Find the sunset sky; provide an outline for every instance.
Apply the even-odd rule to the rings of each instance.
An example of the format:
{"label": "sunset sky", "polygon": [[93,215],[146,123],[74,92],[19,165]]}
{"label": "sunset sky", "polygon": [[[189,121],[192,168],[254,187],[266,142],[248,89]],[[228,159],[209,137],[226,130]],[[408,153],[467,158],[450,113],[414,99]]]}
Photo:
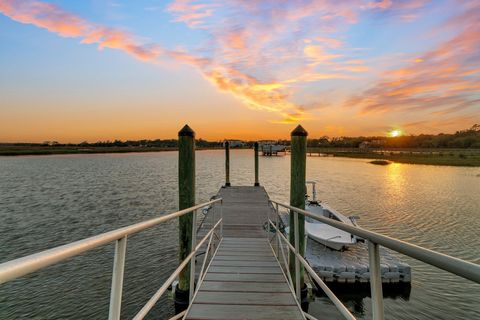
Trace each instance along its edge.
{"label": "sunset sky", "polygon": [[241,1],[237,0],[199,1],[114,0],[54,1],[0,0],[0,142],[53,140],[68,142],[126,139],[173,138],[186,122],[197,132],[197,137],[212,140],[227,138],[254,139],[285,138],[299,122],[309,131],[310,137],[352,135],[385,135],[392,130],[400,130],[406,134],[453,132],[480,123],[480,1],[405,0]]}

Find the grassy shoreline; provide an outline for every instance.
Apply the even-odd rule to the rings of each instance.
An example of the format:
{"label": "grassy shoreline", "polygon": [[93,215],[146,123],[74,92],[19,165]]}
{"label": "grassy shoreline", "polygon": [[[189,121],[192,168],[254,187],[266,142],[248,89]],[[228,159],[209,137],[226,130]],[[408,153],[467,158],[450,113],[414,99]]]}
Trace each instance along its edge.
{"label": "grassy shoreline", "polygon": [[[177,147],[63,147],[41,146],[29,147],[21,146],[0,146],[0,156],[24,156],[47,155],[56,155],[79,154],[95,154],[118,153],[154,152],[171,151],[177,151]],[[217,148],[197,148],[197,150],[204,150],[219,149]]]}
{"label": "grassy shoreline", "polygon": [[359,158],[379,160],[386,160],[392,162],[410,164],[438,165],[445,166],[459,166],[476,167],[480,166],[480,149],[395,149],[379,151],[380,150],[364,150],[356,148],[336,150],[332,148],[308,148],[308,152],[315,153],[320,153],[325,155],[338,157]]}

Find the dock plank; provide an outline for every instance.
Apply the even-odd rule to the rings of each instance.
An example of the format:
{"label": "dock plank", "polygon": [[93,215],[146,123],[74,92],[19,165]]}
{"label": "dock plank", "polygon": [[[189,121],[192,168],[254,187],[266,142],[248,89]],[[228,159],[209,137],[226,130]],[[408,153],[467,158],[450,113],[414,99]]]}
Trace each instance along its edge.
{"label": "dock plank", "polygon": [[226,281],[249,282],[276,282],[285,283],[285,278],[283,274],[262,274],[230,273],[219,273],[207,272],[205,279],[207,281]]}
{"label": "dock plank", "polygon": [[223,305],[201,304],[194,304],[191,309],[186,319],[195,320],[222,320],[226,319],[233,320],[281,320],[304,319],[297,306],[259,306],[237,305]]}
{"label": "dock plank", "polygon": [[231,260],[227,261],[221,260],[216,260],[211,263],[212,266],[233,267],[237,266],[240,267],[278,267],[278,265],[277,261],[253,261],[237,260],[233,261]]}
{"label": "dock plank", "polygon": [[280,267],[247,267],[231,266],[227,267],[217,266],[212,266],[209,268],[209,272],[218,273],[246,273],[253,274],[257,273],[262,274],[281,274],[281,270]]}
{"label": "dock plank", "polygon": [[281,306],[279,305],[288,306],[296,306],[296,302],[292,298],[291,292],[287,292],[272,294],[268,292],[217,292],[200,291],[195,300],[195,304],[216,304],[239,305],[262,305]]}
{"label": "dock plank", "polygon": [[280,292],[289,293],[290,289],[285,286],[283,282],[280,283],[276,282],[246,282],[224,281],[204,281],[200,290],[200,292],[207,291],[213,291],[236,292],[266,292],[275,293]]}
{"label": "dock plank", "polygon": [[216,260],[217,261],[271,261],[276,262],[275,258],[271,256],[257,255],[241,255],[243,256],[235,255],[217,255]]}

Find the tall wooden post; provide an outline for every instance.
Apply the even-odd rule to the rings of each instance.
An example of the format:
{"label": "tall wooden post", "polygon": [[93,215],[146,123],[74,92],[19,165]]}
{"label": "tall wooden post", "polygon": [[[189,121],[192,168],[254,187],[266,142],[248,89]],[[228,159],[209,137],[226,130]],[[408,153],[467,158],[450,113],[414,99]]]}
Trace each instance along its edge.
{"label": "tall wooden post", "polygon": [[[299,125],[291,132],[291,161],[290,196],[290,205],[301,209],[305,209],[305,197],[306,175],[306,158],[307,138],[308,134],[303,127]],[[305,218],[302,214],[298,214],[291,211],[290,214],[289,240],[291,244],[297,247],[301,255],[304,256],[305,246]],[[295,255],[290,250],[289,269],[293,279],[296,279],[296,294],[300,299],[300,290],[305,287],[304,280],[304,268],[297,260]],[[298,228],[295,222],[298,218]],[[295,239],[296,232],[299,238]]]}
{"label": "tall wooden post", "polygon": [[259,182],[259,153],[258,155],[259,150],[259,146],[258,142],[255,142],[254,145],[254,155],[255,173],[255,181],[254,186],[258,186],[260,185]]}
{"label": "tall wooden post", "polygon": [[[178,176],[179,198],[179,210],[185,209],[195,205],[195,133],[187,124],[178,132]],[[192,230],[193,212],[179,217],[179,260],[180,264],[192,251]],[[175,293],[175,305],[178,312],[185,310],[188,306],[190,282],[195,280],[190,278],[190,265],[188,265],[179,273],[179,283]]]}
{"label": "tall wooden post", "polygon": [[229,167],[230,169],[230,165],[229,158],[230,160],[230,155],[229,140],[225,141],[225,171],[226,177],[225,186],[228,187],[231,185],[230,182],[230,176],[229,171],[230,173]]}

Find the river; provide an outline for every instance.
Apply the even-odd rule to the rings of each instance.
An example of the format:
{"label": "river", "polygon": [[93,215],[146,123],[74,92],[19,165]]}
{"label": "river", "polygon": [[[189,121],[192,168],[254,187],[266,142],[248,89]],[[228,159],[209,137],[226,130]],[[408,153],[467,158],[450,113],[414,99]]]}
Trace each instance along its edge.
{"label": "river", "polygon": [[[0,157],[0,262],[6,261],[177,210],[177,152],[159,152],[157,153]],[[376,166],[363,159],[308,157],[307,162],[307,180],[316,180],[319,198],[346,215],[358,215],[362,227],[460,258],[480,264],[480,168],[396,164]],[[114,244],[94,250],[27,276],[0,286],[0,319],[107,319]],[[412,266],[412,282],[410,295],[394,295],[384,300],[386,317],[392,319],[480,319],[480,288],[476,284],[404,256],[398,256]],[[172,221],[128,238],[122,311],[123,318],[131,318],[160,286],[176,266],[177,244],[176,221]],[[207,201],[222,186],[224,175],[224,156],[222,150],[197,152],[197,203]],[[288,202],[290,157],[260,157],[260,182],[273,199]],[[249,150],[231,150],[231,185],[253,185],[253,152]],[[340,297],[359,319],[371,319],[370,298],[364,295],[346,294]],[[310,306],[310,312],[319,319],[343,319],[326,297],[319,297]],[[150,314],[151,318],[167,318],[174,313],[172,304],[165,295]]]}

